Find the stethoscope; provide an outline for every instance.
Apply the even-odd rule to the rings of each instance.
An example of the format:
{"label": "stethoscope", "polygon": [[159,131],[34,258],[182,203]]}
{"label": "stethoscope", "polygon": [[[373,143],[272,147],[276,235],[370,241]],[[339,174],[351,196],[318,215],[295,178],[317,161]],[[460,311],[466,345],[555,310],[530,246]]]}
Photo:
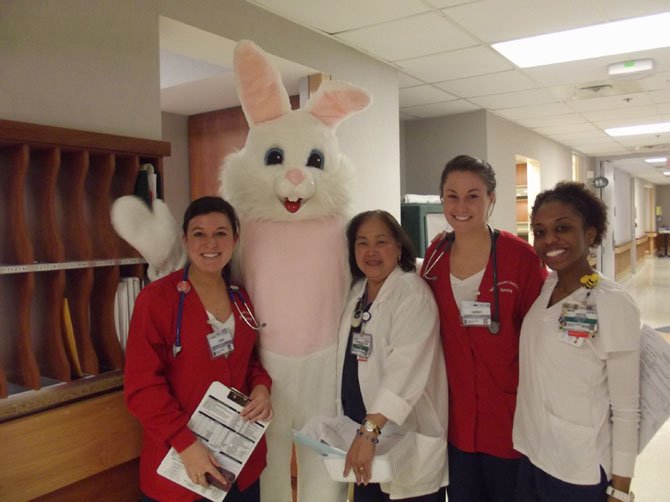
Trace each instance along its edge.
{"label": "stethoscope", "polygon": [[[266,323],[259,323],[256,319],[246,299],[237,285],[229,285],[227,289],[231,302],[235,307],[239,315],[250,328],[259,332],[266,326]],[[188,277],[189,263],[184,268],[182,279],[177,285],[177,290],[180,296],[179,301],[175,339],[172,350],[174,358],[182,351],[181,338],[181,329],[185,296],[190,292],[191,287],[188,281]]]}
{"label": "stethoscope", "polygon": [[[499,232],[498,230],[492,230],[490,226],[488,227],[491,237],[491,249],[490,253],[492,261],[494,300],[493,314],[488,329],[491,334],[498,334],[500,330],[499,311],[499,293],[497,277],[496,242]],[[428,276],[431,271],[447,251],[449,250],[455,239],[455,235],[452,231],[442,238],[429,257],[426,261],[426,265],[422,275],[425,280],[432,281],[436,280],[438,276]]]}

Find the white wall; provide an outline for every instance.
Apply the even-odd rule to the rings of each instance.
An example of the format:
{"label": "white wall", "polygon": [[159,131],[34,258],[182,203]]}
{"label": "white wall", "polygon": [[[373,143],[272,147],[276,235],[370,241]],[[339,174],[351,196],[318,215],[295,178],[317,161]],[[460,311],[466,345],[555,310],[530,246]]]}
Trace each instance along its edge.
{"label": "white wall", "polygon": [[164,198],[177,222],[181,223],[184,212],[190,200],[190,179],[188,169],[189,158],[188,151],[188,117],[176,114],[162,113],[162,139],[171,143],[171,156],[165,158],[163,167],[164,175]]}
{"label": "white wall", "polygon": [[0,27],[4,44],[0,49],[2,92],[0,96],[0,116],[9,119],[131,136],[160,139],[162,135],[159,86],[159,52],[158,19],[162,15],[233,40],[245,38],[254,40],[267,51],[367,88],[373,94],[375,102],[371,108],[342,124],[338,131],[341,146],[357,167],[359,180],[352,180],[355,196],[353,209],[384,208],[399,216],[400,197],[398,95],[396,70],[314,31],[301,27],[241,0],[199,0],[195,2],[176,0],[44,0],[37,2],[3,0]]}
{"label": "white wall", "polygon": [[647,192],[644,187],[644,183],[638,178],[634,178],[634,189],[635,197],[634,212],[635,218],[634,222],[635,226],[635,238],[644,237],[646,228],[648,227],[648,221],[646,208],[648,203],[645,199],[647,194]]}
{"label": "white wall", "polygon": [[617,246],[632,241],[632,222],[631,217],[632,209],[631,198],[631,178],[629,174],[617,168],[613,168],[611,188],[612,188],[613,196],[612,204],[613,218],[610,222],[610,227],[613,232],[615,246]]}
{"label": "white wall", "polygon": [[486,159],[486,118],[485,111],[480,111],[430,119],[404,121],[405,132],[403,157],[405,164],[406,187],[404,193],[425,194],[439,194],[439,186],[441,173],[446,163],[455,156],[463,154],[471,155],[479,158]]}
{"label": "white wall", "polygon": [[448,160],[459,154],[468,154],[487,160],[494,168],[498,184],[496,207],[490,220],[493,226],[516,233],[516,154],[535,159],[540,163],[540,180],[542,189],[551,188],[558,180],[571,179],[572,173],[571,150],[566,147],[488,112],[482,110],[473,112],[432,119],[405,122],[404,160],[405,161],[406,193],[439,194],[439,182],[441,171]]}
{"label": "white wall", "polygon": [[516,233],[516,200],[515,196],[516,174],[516,156],[521,155],[538,161],[539,169],[540,186],[541,190],[550,189],[559,181],[572,179],[572,152],[569,148],[491,113],[486,112],[487,135],[487,159],[495,169],[498,186],[496,207],[491,219],[492,224],[499,228]]}
{"label": "white wall", "polygon": [[138,2],[127,0],[44,0],[33,2],[18,0],[3,0],[0,9],[0,31],[2,38],[0,45],[0,80],[2,87],[0,94],[0,116],[7,119],[121,135],[161,139],[160,114],[158,40],[158,16],[149,10],[137,8]]}

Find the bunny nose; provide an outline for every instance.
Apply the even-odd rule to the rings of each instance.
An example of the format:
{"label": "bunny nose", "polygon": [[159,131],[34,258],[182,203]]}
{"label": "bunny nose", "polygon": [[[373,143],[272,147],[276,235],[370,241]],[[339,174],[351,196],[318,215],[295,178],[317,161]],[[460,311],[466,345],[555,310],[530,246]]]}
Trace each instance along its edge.
{"label": "bunny nose", "polygon": [[285,176],[292,184],[297,186],[298,185],[304,180],[305,176],[303,172],[299,170],[295,169],[292,169],[287,172]]}

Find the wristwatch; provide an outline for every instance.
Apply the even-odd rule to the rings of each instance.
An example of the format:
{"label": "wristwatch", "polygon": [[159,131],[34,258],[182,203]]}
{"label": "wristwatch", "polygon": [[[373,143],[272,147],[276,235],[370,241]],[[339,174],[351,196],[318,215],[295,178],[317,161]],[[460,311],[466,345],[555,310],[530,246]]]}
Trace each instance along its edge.
{"label": "wristwatch", "polygon": [[381,429],[373,422],[368,419],[365,419],[362,424],[363,430],[369,433],[373,433],[377,435],[381,435]]}
{"label": "wristwatch", "polygon": [[627,493],[617,489],[610,485],[606,489],[606,494],[622,502],[634,502],[634,494],[632,491]]}

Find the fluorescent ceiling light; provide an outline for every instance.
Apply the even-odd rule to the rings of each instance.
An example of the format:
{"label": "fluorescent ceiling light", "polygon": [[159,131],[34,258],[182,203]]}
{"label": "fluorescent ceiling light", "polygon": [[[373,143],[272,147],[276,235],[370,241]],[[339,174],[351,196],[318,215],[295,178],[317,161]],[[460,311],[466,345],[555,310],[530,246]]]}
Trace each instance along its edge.
{"label": "fluorescent ceiling light", "polygon": [[641,17],[537,36],[494,44],[493,48],[515,64],[522,68],[595,58],[605,56],[628,53],[670,46],[670,11],[662,14]]}
{"label": "fluorescent ceiling light", "polygon": [[605,129],[605,131],[608,135],[616,137],[621,136],[627,136],[647,134],[652,134],[670,132],[670,122],[666,122],[664,123],[648,124],[632,126],[620,127]]}
{"label": "fluorescent ceiling light", "polygon": [[664,163],[667,161],[667,157],[658,157],[656,158],[649,158],[643,160],[648,163]]}
{"label": "fluorescent ceiling light", "polygon": [[670,171],[663,171],[663,175],[668,176],[670,176]]}

